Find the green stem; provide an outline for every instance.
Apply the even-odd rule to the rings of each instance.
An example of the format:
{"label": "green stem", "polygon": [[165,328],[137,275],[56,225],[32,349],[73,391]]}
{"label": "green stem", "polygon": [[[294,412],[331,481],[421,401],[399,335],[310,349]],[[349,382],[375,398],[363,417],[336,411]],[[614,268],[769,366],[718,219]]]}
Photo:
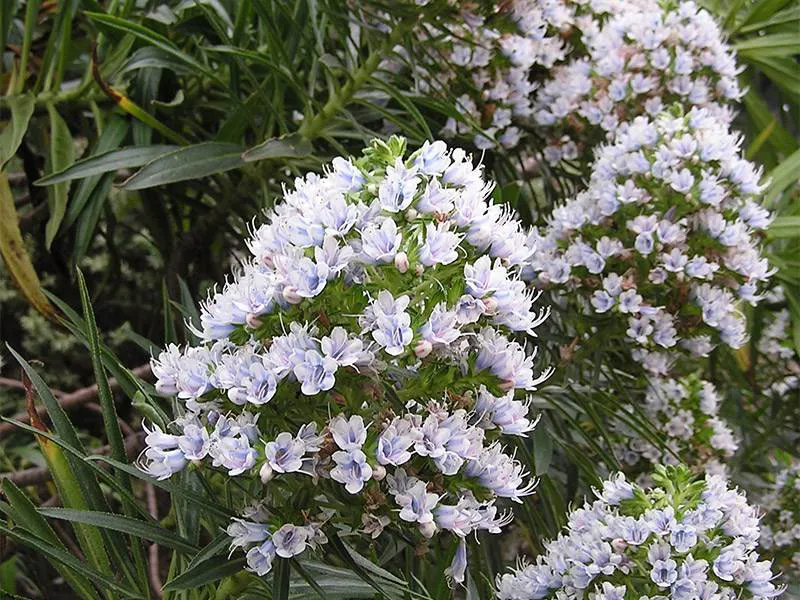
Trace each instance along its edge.
{"label": "green stem", "polygon": [[318,137],[323,130],[326,122],[346,106],[360,89],[371,77],[385,56],[399,41],[411,23],[407,21],[397,25],[388,38],[380,47],[369,55],[366,60],[353,75],[351,79],[336,93],[331,96],[321,110],[313,118],[305,120],[299,130],[299,134],[309,140]]}
{"label": "green stem", "polygon": [[15,90],[16,94],[22,94],[27,77],[28,59],[31,52],[33,33],[36,26],[36,20],[41,2],[41,0],[33,0],[27,3],[25,16],[23,40],[18,77],[16,83]]}

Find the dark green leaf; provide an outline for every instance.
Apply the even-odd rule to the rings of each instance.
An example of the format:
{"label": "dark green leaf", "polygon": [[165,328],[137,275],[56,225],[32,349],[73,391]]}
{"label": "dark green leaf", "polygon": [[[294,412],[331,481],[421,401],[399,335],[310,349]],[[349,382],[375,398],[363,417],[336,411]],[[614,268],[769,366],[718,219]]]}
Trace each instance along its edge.
{"label": "dark green leaf", "polygon": [[3,103],[7,105],[11,113],[11,119],[0,134],[0,169],[4,169],[7,163],[15,154],[20,145],[27,130],[29,122],[34,110],[35,102],[35,98],[29,94],[15,96],[10,96],[3,99]]}
{"label": "dark green leaf", "polygon": [[39,508],[38,513],[46,517],[75,522],[129,534],[187,554],[198,552],[198,548],[173,532],[158,525],[129,517],[102,512],[74,510],[65,508]]}
{"label": "dark green leaf", "polygon": [[146,165],[123,184],[123,189],[132,190],[138,190],[186,180],[197,179],[241,167],[244,163],[241,156],[242,148],[235,144],[208,142],[183,148],[157,158]]}
{"label": "dark green leaf", "polygon": [[155,159],[179,148],[173,145],[153,145],[151,146],[132,146],[108,152],[99,153],[76,162],[59,172],[42,178],[36,181],[34,185],[45,186],[115,171],[120,169],[138,167],[145,165]]}
{"label": "dark green leaf", "polygon": [[246,162],[251,162],[268,159],[283,158],[291,158],[302,157],[310,155],[313,150],[311,143],[297,134],[294,134],[282,137],[270,139],[256,146],[249,149],[242,154],[242,159]]}
{"label": "dark green leaf", "polygon": [[215,556],[197,564],[166,583],[163,589],[167,591],[194,589],[240,572],[245,566],[247,560],[243,557],[231,559],[223,555]]}
{"label": "dark green leaf", "polygon": [[[50,121],[50,143],[49,172],[54,173],[63,169],[68,165],[74,162],[74,143],[68,127],[53,105],[47,105]],[[66,210],[69,188],[69,183],[64,182],[56,185],[48,191],[48,203],[50,214],[45,230],[45,244],[48,250],[59,229]]]}
{"label": "dark green leaf", "polygon": [[115,580],[103,574],[64,550],[58,548],[27,531],[21,528],[10,529],[0,524],[0,532],[21,544],[30,547],[49,559],[60,563],[71,570],[84,575],[104,588],[116,591],[124,597],[139,600],[144,600],[144,596],[121,585]]}

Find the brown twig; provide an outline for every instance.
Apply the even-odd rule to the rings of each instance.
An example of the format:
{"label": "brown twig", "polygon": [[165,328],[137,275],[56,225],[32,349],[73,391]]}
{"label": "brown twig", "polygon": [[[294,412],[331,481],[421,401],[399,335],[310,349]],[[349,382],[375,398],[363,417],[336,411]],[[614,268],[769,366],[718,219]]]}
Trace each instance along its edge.
{"label": "brown twig", "polygon": [[[52,477],[50,472],[47,468],[39,467],[35,467],[18,471],[4,473],[0,473],[0,481],[7,479],[20,487],[35,485],[50,481]],[[130,460],[137,456],[144,446],[144,432],[139,432],[124,439],[124,443],[127,457]],[[110,446],[105,446],[89,456],[107,455],[110,450]]]}
{"label": "brown twig", "polygon": [[[158,598],[163,598],[162,583],[160,575],[159,550],[157,543],[152,543],[148,549],[149,561],[149,576],[151,587]],[[146,485],[146,493],[148,512],[158,522],[158,513],[157,498],[155,488],[149,481]]]}
{"label": "brown twig", "polygon": [[[0,377],[0,386],[14,389],[25,390],[23,382],[12,378]],[[50,388],[53,395],[58,398],[67,394],[61,390],[54,389]]]}
{"label": "brown twig", "polygon": [[[64,394],[59,397],[56,395],[59,403],[63,409],[68,410],[77,407],[98,396],[98,388],[96,384],[92,385],[69,393]],[[132,373],[138,377],[143,378],[147,377],[151,372],[149,363],[132,369]],[[8,423],[0,424],[0,439],[1,439],[16,429],[14,424]],[[28,414],[24,413],[19,413],[11,418],[15,420],[24,423],[31,423]],[[36,411],[40,417],[44,417],[47,409],[43,406],[37,406]],[[109,386],[113,389],[119,387],[119,383],[113,377],[109,379]],[[22,382],[15,382],[14,387],[18,387],[22,388]]]}

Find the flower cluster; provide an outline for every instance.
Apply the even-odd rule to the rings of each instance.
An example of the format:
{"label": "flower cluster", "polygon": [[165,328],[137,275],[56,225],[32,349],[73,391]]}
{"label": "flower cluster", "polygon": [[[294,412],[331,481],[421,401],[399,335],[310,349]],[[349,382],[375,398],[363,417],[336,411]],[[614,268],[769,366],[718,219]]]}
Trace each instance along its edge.
{"label": "flower cluster", "polygon": [[[788,308],[770,310],[768,305],[757,345],[758,353],[758,363],[755,372],[757,379],[767,395],[774,397],[783,397],[800,389],[800,362],[791,337],[792,328],[791,317]],[[772,304],[785,304],[786,300],[782,286],[774,286],[765,297],[765,302]]]}
{"label": "flower cluster", "polygon": [[[409,527],[424,540],[446,530],[462,540],[450,573],[457,582],[464,578],[467,534],[481,529],[497,533],[512,517],[495,506],[498,499],[520,500],[535,488],[525,469],[503,445],[502,435],[523,435],[533,428],[526,398],[550,373],[534,373],[535,349],[524,341],[547,316],[547,311],[533,308],[537,297],[518,276],[534,255],[530,235],[506,208],[491,201],[492,186],[464,152],[436,141],[407,156],[404,139],[392,138],[387,142],[375,141],[358,160],[335,159],[327,172],[302,178],[246,242],[252,256],[235,276],[204,304],[196,333],[205,343],[195,347],[169,347],[152,363],[158,392],[181,399],[186,412],[166,430],[153,425],[141,463],[149,474],[164,479],[191,463],[255,482],[261,501],[280,486],[298,486],[296,496],[308,498],[302,514],[339,502],[335,525],[378,537],[388,524]],[[245,518],[230,526],[234,546],[246,549],[249,567],[260,574],[269,571],[273,556],[287,557],[324,542],[319,519],[303,525]]]}
{"label": "flower cluster", "polygon": [[775,585],[770,561],[760,561],[756,551],[759,532],[757,511],[738,490],[729,488],[724,477],[710,474],[697,481],[685,467],[657,467],[652,477],[656,487],[645,489],[630,483],[620,473],[605,481],[596,501],[587,503],[570,514],[565,532],[546,545],[546,552],[529,565],[521,564],[517,570],[498,578],[498,597],[504,600],[572,599],[621,600],[628,598],[671,598],[675,600],[752,598],[761,599],[777,597],[783,590]]}
{"label": "flower cluster", "polygon": [[[457,12],[448,19],[422,23],[417,32],[419,51],[412,56],[406,56],[416,90],[421,93],[445,98],[456,108],[458,115],[449,117],[441,132],[445,137],[474,136],[473,143],[480,149],[499,147],[508,149],[516,147],[524,133],[515,121],[531,117],[533,113],[533,94],[537,85],[531,78],[531,70],[536,66],[548,69],[566,58],[567,48],[559,32],[573,20],[573,9],[563,0],[514,0],[506,3],[480,2],[458,7]],[[406,53],[399,49],[400,57]]]}
{"label": "flower cluster", "polygon": [[793,578],[800,577],[800,461],[794,459],[791,464],[777,474],[769,492],[760,499],[760,505],[765,513],[762,522],[760,542],[765,551],[784,572],[791,574]]}
{"label": "flower cluster", "polygon": [[543,130],[549,142],[543,154],[550,164],[581,157],[590,158],[592,149],[606,138],[612,139],[638,115],[654,116],[671,104],[678,103],[687,111],[692,107],[705,107],[722,121],[729,122],[732,114],[727,104],[740,98],[742,93],[737,84],[738,69],[733,52],[724,42],[720,29],[710,14],[692,1],[662,0],[644,3],[629,3],[620,7],[604,22],[585,27],[582,37],[585,53],[570,53],[570,62],[555,68],[536,96],[533,110],[535,123]]}
{"label": "flower cluster", "polygon": [[738,445],[730,428],[718,414],[721,399],[714,385],[693,375],[679,380],[668,378],[655,377],[650,380],[642,408],[643,414],[663,440],[663,445],[656,445],[632,427],[623,422],[614,422],[617,443],[613,450],[628,474],[651,470],[653,466],[660,464],[675,465],[682,463],[697,471],[712,473],[724,473],[723,463],[736,452]]}
{"label": "flower cluster", "polygon": [[761,189],[758,170],[740,155],[740,140],[706,110],[694,108],[686,116],[665,111],[653,120],[638,116],[614,143],[600,148],[588,189],[554,210],[550,223],[541,234],[539,247],[532,264],[541,284],[576,291],[585,311],[599,316],[636,347],[634,355],[651,373],[666,374],[679,347],[698,357],[706,354],[720,341],[736,349],[746,341],[746,319],[737,306],[740,300],[754,305],[760,300],[759,287],[773,272],[759,250],[759,234],[770,222],[770,213],[756,203],[755,196]]}

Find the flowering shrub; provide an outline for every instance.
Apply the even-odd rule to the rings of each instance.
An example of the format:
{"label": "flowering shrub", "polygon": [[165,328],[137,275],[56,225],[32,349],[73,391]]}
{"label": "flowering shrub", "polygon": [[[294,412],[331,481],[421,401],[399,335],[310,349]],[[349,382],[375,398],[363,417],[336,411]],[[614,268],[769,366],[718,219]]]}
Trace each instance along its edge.
{"label": "flowering shrub", "polygon": [[560,33],[574,20],[574,7],[565,0],[515,0],[507,3],[480,2],[467,5],[437,21],[422,23],[416,34],[419,39],[416,52],[408,57],[415,89],[420,93],[447,98],[449,104],[454,104],[458,115],[449,117],[441,133],[447,137],[472,135],[477,129],[473,142],[479,148],[515,148],[524,132],[515,121],[532,118],[534,93],[538,85],[531,77],[533,67],[548,69],[566,58],[568,47]]}
{"label": "flowering shrub", "polygon": [[674,600],[697,598],[773,598],[783,591],[773,583],[770,561],[760,561],[756,550],[759,533],[757,509],[749,505],[742,493],[729,487],[723,476],[709,475],[696,480],[685,467],[657,467],[652,477],[656,487],[646,489],[628,482],[621,473],[604,482],[596,500],[571,513],[564,533],[547,545],[546,552],[529,565],[522,562],[517,570],[498,578],[498,597],[505,600],[534,600],[543,598],[622,600],[626,598],[670,598]]}
{"label": "flowering shrub", "polygon": [[[503,447],[502,435],[524,435],[533,428],[524,396],[550,374],[534,374],[535,349],[515,339],[531,335],[548,313],[533,308],[536,297],[516,275],[534,253],[527,234],[506,207],[491,202],[492,186],[462,150],[449,151],[443,142],[428,143],[408,157],[403,138],[391,138],[388,143],[376,141],[355,161],[337,157],[325,174],[302,178],[246,242],[252,256],[230,281],[204,305],[197,334],[206,342],[199,347],[170,347],[153,362],[157,391],[177,397],[186,411],[176,419],[170,432],[149,429],[141,467],[162,479],[192,464],[243,479],[242,489],[250,490],[242,502],[261,501],[228,528],[233,548],[245,549],[249,568],[261,575],[269,571],[275,556],[290,557],[326,542],[322,527],[327,519],[376,539],[387,526],[406,526],[425,539],[445,530],[461,539],[450,575],[461,582],[466,566],[466,535],[479,529],[497,533],[512,517],[495,506],[500,497],[518,501],[535,489],[524,467]],[[302,523],[285,519],[286,509],[269,511],[272,498],[281,507],[289,492]]]}
{"label": "flowering shrub", "polygon": [[723,463],[736,452],[738,445],[730,428],[718,415],[721,399],[713,384],[694,376],[679,379],[654,377],[650,381],[642,407],[644,414],[663,440],[665,447],[652,443],[631,427],[620,421],[613,423],[617,441],[614,451],[629,473],[649,472],[657,464],[676,465],[682,462],[696,472],[721,473],[724,468]]}
{"label": "flowering shrub", "polygon": [[[800,389],[800,365],[791,335],[792,328],[790,314],[787,308],[765,311],[765,316],[758,342],[758,361],[755,373],[759,383],[763,387],[766,394],[773,397],[781,397]],[[775,286],[766,296],[765,300],[770,303],[782,303],[786,302],[784,290],[781,286]]]}
{"label": "flowering shrub", "polygon": [[581,299],[583,309],[611,327],[611,333],[635,344],[634,357],[653,373],[666,374],[679,349],[703,357],[719,342],[738,349],[746,340],[746,320],[737,307],[740,300],[755,305],[760,299],[757,287],[773,273],[760,251],[758,234],[770,223],[770,213],[754,201],[761,188],[757,169],[739,154],[740,138],[728,132],[726,125],[704,110],[694,108],[685,116],[667,111],[652,120],[638,116],[614,143],[599,150],[588,189],[554,210],[551,221],[540,235],[540,243],[532,265],[541,284],[567,290]]}
{"label": "flowering shrub", "polygon": [[765,513],[762,522],[760,542],[768,555],[774,559],[778,566],[793,578],[800,577],[800,461],[794,459],[789,466],[778,473],[769,492],[760,499],[760,506]]}
{"label": "flowering shrub", "polygon": [[620,2],[606,22],[589,21],[582,35],[585,53],[570,53],[570,62],[553,69],[552,75],[537,94],[533,109],[535,123],[544,130],[549,143],[543,154],[548,162],[555,163],[580,157],[590,158],[592,149],[606,138],[612,139],[639,115],[655,116],[667,106],[677,102],[687,111],[692,107],[706,107],[719,121],[730,122],[732,113],[726,105],[742,96],[736,80],[739,72],[733,52],[724,42],[722,33],[711,15],[692,1],[661,0],[657,2]]}

